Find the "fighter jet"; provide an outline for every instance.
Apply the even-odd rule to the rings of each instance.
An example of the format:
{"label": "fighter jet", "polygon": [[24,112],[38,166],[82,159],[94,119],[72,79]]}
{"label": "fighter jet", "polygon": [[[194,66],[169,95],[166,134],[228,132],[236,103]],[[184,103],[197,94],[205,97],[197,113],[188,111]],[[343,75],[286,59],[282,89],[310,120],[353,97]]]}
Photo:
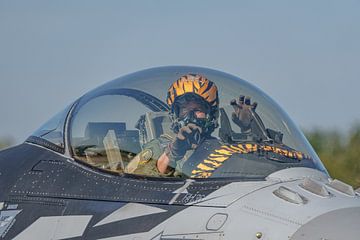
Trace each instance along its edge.
{"label": "fighter jet", "polygon": [[118,240],[130,239],[143,240],[201,239],[218,240],[250,239],[285,240],[309,240],[360,239],[360,196],[350,185],[332,178],[303,134],[278,104],[262,91],[248,82],[237,77],[220,71],[197,67],[171,66],[147,69],[124,76],[109,82],[83,95],[33,133],[24,143],[0,152],[0,239],[29,240],[87,239]]}

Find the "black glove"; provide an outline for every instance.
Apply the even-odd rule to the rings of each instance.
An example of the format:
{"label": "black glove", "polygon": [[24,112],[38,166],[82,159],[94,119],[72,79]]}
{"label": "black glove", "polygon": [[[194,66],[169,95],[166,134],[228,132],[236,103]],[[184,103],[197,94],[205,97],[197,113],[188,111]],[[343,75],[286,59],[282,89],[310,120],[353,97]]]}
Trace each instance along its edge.
{"label": "black glove", "polygon": [[234,107],[234,111],[232,114],[232,121],[237,125],[240,127],[242,132],[246,132],[250,130],[251,126],[251,122],[253,121],[254,117],[252,111],[255,111],[257,104],[255,101],[252,105],[251,102],[251,98],[240,95],[239,100],[234,99],[229,103]]}
{"label": "black glove", "polygon": [[191,149],[195,149],[197,147],[201,140],[201,135],[202,129],[198,126],[192,123],[190,123],[185,126],[179,129],[179,131],[174,141],[170,144],[169,148],[169,152],[170,164],[173,168],[175,163],[183,158],[187,151]]}

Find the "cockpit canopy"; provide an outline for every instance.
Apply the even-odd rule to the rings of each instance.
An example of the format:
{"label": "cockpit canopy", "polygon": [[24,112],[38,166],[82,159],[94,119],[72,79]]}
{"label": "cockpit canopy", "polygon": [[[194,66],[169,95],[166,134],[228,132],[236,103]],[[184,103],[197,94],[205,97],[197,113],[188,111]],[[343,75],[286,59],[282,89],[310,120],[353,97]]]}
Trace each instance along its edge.
{"label": "cockpit canopy", "polygon": [[[168,139],[159,141],[161,146],[160,151],[165,151],[166,147],[177,137],[174,131],[174,120],[170,113],[170,109],[166,101],[168,89],[179,78],[187,74],[197,74],[205,77],[216,84],[218,90],[219,108],[217,121],[218,126],[207,139],[205,144],[199,144],[180,165],[172,166],[179,177],[188,178],[219,178],[236,177],[254,179],[262,179],[272,173],[285,168],[298,167],[307,167],[317,169],[325,173],[325,169],[318,157],[306,139],[298,128],[281,108],[267,95],[251,84],[237,77],[222,72],[204,68],[192,67],[160,67],[137,72],[114,80],[90,92],[79,99],[73,106],[67,108],[33,134],[29,141],[41,139],[56,146],[61,150],[67,147],[75,160],[98,169],[118,174],[126,173],[153,176],[152,172],[144,172],[140,173],[128,170],[143,164],[150,164],[156,154],[152,152],[146,151],[149,145],[160,139]],[[257,102],[257,108],[252,111],[253,117],[253,128],[245,132],[232,120],[234,109],[230,102],[234,99],[239,99],[240,95],[249,96],[252,102]],[[161,176],[174,177],[166,174]],[[66,141],[70,146],[65,146]],[[64,140],[66,134],[68,139]]]}

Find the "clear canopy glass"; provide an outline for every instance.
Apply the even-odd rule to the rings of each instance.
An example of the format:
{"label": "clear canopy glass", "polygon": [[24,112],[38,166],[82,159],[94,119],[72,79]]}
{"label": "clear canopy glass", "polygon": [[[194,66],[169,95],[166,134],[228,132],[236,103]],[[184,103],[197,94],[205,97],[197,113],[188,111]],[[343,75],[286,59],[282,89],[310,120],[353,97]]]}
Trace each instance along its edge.
{"label": "clear canopy glass", "polygon": [[[206,178],[220,178],[237,177],[249,179],[262,179],[274,172],[285,168],[300,167],[314,168],[326,173],[325,169],[318,157],[302,133],[281,108],[268,96],[258,88],[239,78],[219,71],[204,68],[192,67],[160,67],[134,73],[114,80],[88,93],[81,98],[72,113],[69,132],[71,149],[74,158],[84,163],[100,169],[116,173],[125,173],[159,177]],[[178,133],[173,129],[174,119],[169,112],[169,107],[166,102],[167,92],[172,83],[186,74],[197,74],[205,77],[217,85],[219,99],[218,126],[209,136],[204,137],[194,148],[186,150],[186,158],[174,162],[170,160],[168,168],[173,171],[159,172],[159,158],[169,154]],[[257,109],[251,109],[252,126],[245,133],[232,119],[234,108],[231,104],[232,99],[239,99],[240,94],[251,98],[251,102],[257,102]]]}
{"label": "clear canopy glass", "polygon": [[30,141],[35,137],[39,139],[42,139],[57,147],[54,150],[60,149],[60,152],[63,152],[65,147],[64,134],[65,121],[68,113],[72,105],[68,105],[65,109],[58,113],[49,120],[44,124],[37,130],[35,131],[27,141]]}

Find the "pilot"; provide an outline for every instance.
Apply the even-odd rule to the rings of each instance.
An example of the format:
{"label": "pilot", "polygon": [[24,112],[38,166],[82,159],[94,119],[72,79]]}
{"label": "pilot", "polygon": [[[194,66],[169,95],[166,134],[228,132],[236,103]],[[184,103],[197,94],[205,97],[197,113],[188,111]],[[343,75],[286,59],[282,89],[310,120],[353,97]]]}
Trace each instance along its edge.
{"label": "pilot", "polygon": [[[174,134],[170,135],[164,135],[147,143],[144,147],[142,152],[136,156],[134,160],[129,163],[124,172],[150,176],[181,176],[183,165],[200,145],[207,141],[217,139],[211,136],[214,130],[218,127],[219,105],[218,89],[215,83],[200,75],[196,74],[188,74],[181,77],[172,84],[168,90],[166,101],[170,108],[170,117],[172,121],[172,125],[171,129]],[[240,95],[239,101],[233,100],[230,104],[235,108],[232,117],[233,122],[241,128],[242,132],[249,132],[252,120],[251,109],[256,109],[256,103],[250,105],[250,99]]]}

